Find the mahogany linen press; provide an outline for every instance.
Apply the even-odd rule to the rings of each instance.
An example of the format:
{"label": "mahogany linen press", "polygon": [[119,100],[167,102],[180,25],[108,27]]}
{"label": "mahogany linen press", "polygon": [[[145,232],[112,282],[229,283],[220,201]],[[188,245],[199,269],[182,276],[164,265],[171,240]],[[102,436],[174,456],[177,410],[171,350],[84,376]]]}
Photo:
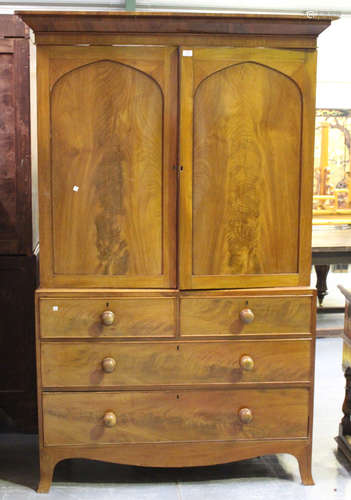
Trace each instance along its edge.
{"label": "mahogany linen press", "polygon": [[315,316],[315,291],[310,288],[312,199],[316,60],[316,37],[332,22],[330,17],[124,12],[50,12],[19,12],[21,18],[32,28],[36,51],[38,123],[40,248],[40,287],[36,293],[38,395],[40,428],[40,492],[49,491],[55,463],[67,458],[83,458],[144,466],[180,467],[219,464],[273,453],[289,453],[297,457],[303,484],[312,484],[311,465]]}

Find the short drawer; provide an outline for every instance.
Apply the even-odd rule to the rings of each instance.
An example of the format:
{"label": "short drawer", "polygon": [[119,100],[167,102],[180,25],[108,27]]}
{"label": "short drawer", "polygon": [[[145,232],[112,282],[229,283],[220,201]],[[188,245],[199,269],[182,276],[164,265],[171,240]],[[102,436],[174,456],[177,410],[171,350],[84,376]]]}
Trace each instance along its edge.
{"label": "short drawer", "polygon": [[180,314],[180,323],[181,335],[196,336],[204,335],[271,334],[290,334],[311,332],[311,322],[312,296],[274,296],[270,297],[260,296],[226,297],[210,298],[202,297],[187,297],[181,299]]}
{"label": "short drawer", "polygon": [[302,438],[307,437],[309,389],[293,389],[241,390],[211,390],[166,391],[98,393],[44,393],[42,397],[43,407],[44,441],[45,445],[79,445],[181,441],[193,441],[292,438]]}
{"label": "short drawer", "polygon": [[41,366],[43,387],[54,387],[96,387],[166,385],[223,384],[253,382],[302,382],[311,380],[311,340],[298,340],[242,341],[200,342],[126,342],[122,343],[92,342],[41,342]]}
{"label": "short drawer", "polygon": [[155,298],[124,298],[112,299],[95,297],[87,299],[79,298],[43,298],[39,299],[40,323],[40,337],[80,337],[84,338],[103,337],[171,337],[175,335],[176,329],[176,299],[163,297]]}

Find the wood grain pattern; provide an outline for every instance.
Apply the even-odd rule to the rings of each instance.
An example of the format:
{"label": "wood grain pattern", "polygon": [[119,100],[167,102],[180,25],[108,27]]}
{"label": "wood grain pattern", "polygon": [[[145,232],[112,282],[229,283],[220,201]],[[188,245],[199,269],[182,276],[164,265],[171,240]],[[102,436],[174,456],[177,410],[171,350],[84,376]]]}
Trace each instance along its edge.
{"label": "wood grain pattern", "polygon": [[300,141],[302,102],[298,86],[284,75],[274,70],[252,62],[246,62],[226,68],[201,81],[194,98],[193,230],[193,275],[269,274],[297,272]]}
{"label": "wood grain pattern", "polygon": [[312,199],[311,195],[313,183],[314,169],[314,143],[316,88],[317,51],[306,51],[305,56],[305,75],[303,89],[304,98],[303,113],[302,155],[302,167],[300,185],[301,198],[300,215],[299,263],[300,275],[300,284],[310,283],[310,273],[312,258],[311,246],[312,242]]}
{"label": "wood grain pattern", "polygon": [[[42,288],[37,295],[37,364],[38,368],[41,471],[40,491],[48,491],[55,463],[63,458],[80,457],[147,466],[192,466],[228,462],[268,453],[292,453],[297,457],[303,483],[312,485],[311,468],[315,310],[315,293],[300,286],[309,284],[310,260],[310,217],[305,213],[311,210],[315,60],[315,50],[285,50],[290,48],[315,48],[317,35],[331,19],[279,18],[247,16],[160,14],[105,14],[33,13],[25,17],[35,26],[38,46],[39,165],[42,257]],[[148,157],[141,158],[142,177],[155,181],[160,218],[148,216],[134,199],[139,191],[125,188],[133,180],[126,175],[123,162],[110,187],[101,180],[99,153],[106,164],[113,165],[102,131],[107,129],[108,144],[119,145],[102,105],[106,97],[119,104],[131,132],[123,138],[127,151],[136,149],[132,134],[141,129],[129,112],[136,105],[129,98],[136,89],[150,92],[150,106],[163,117],[162,127],[142,131],[152,152],[162,143],[164,148],[158,157],[163,164],[162,175],[155,176],[147,169]],[[61,102],[66,99],[65,113],[51,117],[64,144],[75,141],[68,161],[90,153],[91,138],[97,138],[101,148],[93,147],[94,164],[86,176],[90,199],[82,204],[81,224],[106,212],[99,240],[89,240],[89,228],[81,231],[89,250],[75,240],[70,254],[71,241],[65,227],[72,225],[69,209],[59,225],[53,220],[61,215],[67,179],[51,172],[52,146],[50,135],[50,91]],[[127,208],[134,214],[138,209],[142,223],[130,239],[134,223],[121,224]],[[107,79],[130,83],[123,93],[126,102],[120,103]],[[253,309],[254,321],[242,327],[238,314],[243,307]],[[243,426],[237,415],[245,407],[253,413],[253,422]],[[153,256],[146,242],[155,229],[150,222],[153,217],[158,229]],[[116,416],[116,426],[105,428],[102,418],[109,412]],[[74,116],[73,134],[66,140],[65,118]],[[117,319],[110,326],[101,326],[101,313],[108,308],[107,320]],[[162,110],[145,77],[163,96]],[[78,86],[88,105],[79,111],[85,123],[78,123],[78,108],[82,108]],[[59,249],[63,274],[52,265]],[[70,78],[90,70],[92,75],[72,83]],[[243,371],[242,355],[250,357],[249,370]],[[97,88],[102,99],[92,106],[91,101]],[[138,265],[132,264],[131,250],[135,244]],[[125,241],[117,252],[118,270],[114,269],[115,247]],[[150,183],[141,183],[140,191],[147,196]],[[183,57],[182,48],[193,50],[192,57]],[[113,358],[104,371],[101,362],[107,357]],[[100,130],[92,130],[89,112]],[[179,195],[178,212],[176,208],[177,170]],[[146,110],[149,102],[138,94]],[[67,105],[72,96],[77,108]],[[95,196],[96,186],[105,199]],[[85,185],[70,178],[71,185]]]}
{"label": "wood grain pattern", "polygon": [[[308,403],[308,389],[267,390],[227,391],[214,390],[210,391],[124,392],[108,394],[104,393],[43,393],[44,433],[45,446],[60,445],[74,445],[130,443],[175,441],[232,440],[266,438],[274,439],[291,437],[302,438],[307,436]],[[243,407],[250,407],[255,417],[249,425],[242,425],[236,413]],[[117,416],[117,426],[108,429],[103,426],[102,418],[106,411],[113,411]]]}
{"label": "wood grain pattern", "polygon": [[[40,110],[38,123],[39,143],[39,206],[41,215],[40,224],[41,252],[41,281],[43,285],[58,286],[168,287],[175,284],[175,218],[176,192],[174,164],[176,154],[174,128],[177,120],[176,101],[176,64],[172,64],[176,53],[174,48],[152,47],[146,49],[140,58],[137,47],[111,47],[107,49],[78,47],[73,52],[64,47],[38,49],[38,65],[41,69],[38,81],[38,105]],[[47,135],[52,128],[52,139]],[[48,112],[52,120],[48,124]],[[46,168],[51,161],[51,169]]]}
{"label": "wood grain pattern", "polygon": [[17,172],[16,176],[17,200],[17,226],[18,248],[19,253],[32,256],[35,251],[38,241],[32,233],[32,218],[38,216],[32,210],[31,162],[30,99],[30,79],[29,56],[29,40],[25,38],[15,40],[15,52],[16,56],[15,61],[16,68],[15,89],[16,115],[16,156]]}
{"label": "wood grain pattern", "polygon": [[[162,264],[162,130],[163,99],[161,89],[150,77],[132,68],[111,61],[100,61],[77,69],[62,77],[56,84],[52,92],[51,110],[52,128],[52,155],[54,254],[54,271],[58,274],[158,275],[163,273]],[[76,184],[80,189],[76,192],[72,189]]]}
{"label": "wood grain pattern", "polygon": [[33,294],[36,284],[36,257],[32,255],[31,172],[30,148],[29,103],[29,51],[28,28],[17,16],[0,14],[0,21],[0,311],[2,335],[0,341],[0,370],[1,424],[3,432],[37,432],[37,422],[35,392],[34,319],[34,307]]}
{"label": "wood grain pattern", "polygon": [[[156,298],[152,299],[142,298],[106,298],[80,299],[73,296],[72,298],[53,298],[40,300],[40,333],[43,338],[76,337],[94,338],[105,337],[171,337],[175,335],[176,321],[175,317],[176,309],[176,300],[169,298]],[[101,315],[107,309],[115,313],[115,322],[109,326],[103,325]]]}
{"label": "wood grain pattern", "polygon": [[6,35],[10,38],[0,39],[0,101],[1,105],[0,126],[0,254],[7,255],[32,255],[31,172],[30,149],[29,102],[29,41],[25,38],[26,26],[14,16],[0,15],[0,37]]}
{"label": "wood grain pattern", "polygon": [[120,445],[110,445],[107,449],[100,446],[81,447],[57,446],[40,449],[40,466],[41,474],[38,493],[47,493],[50,488],[54,469],[57,463],[68,458],[80,458],[133,465],[143,466],[168,467],[206,466],[243,460],[260,456],[278,453],[290,454],[296,457],[300,469],[302,484],[307,485],[314,484],[311,473],[311,455],[312,447],[309,439],[282,439],[284,440],[230,441],[215,442],[215,446],[209,446],[208,442],[199,441],[190,443],[167,443],[133,444],[124,443]]}
{"label": "wood grain pattern", "polygon": [[284,16],[232,14],[159,12],[75,12],[50,11],[44,12],[17,11],[18,15],[36,32],[75,32],[136,33],[203,33],[207,35],[220,33],[229,34],[269,35],[269,34],[294,36],[307,35],[315,37],[329,26],[330,22],[337,17],[327,16],[310,17],[304,16]]}
{"label": "wood grain pattern", "polygon": [[16,138],[15,105],[13,92],[14,86],[14,58],[12,53],[3,53],[1,50],[0,59],[0,98],[1,106],[0,129],[0,218],[1,229],[0,253],[17,253],[16,208],[16,162],[15,139]]}
{"label": "wood grain pattern", "polygon": [[[240,289],[242,288],[234,289],[227,289],[195,290],[183,290],[179,291],[180,297],[214,297],[212,298],[221,297],[249,297],[253,296],[262,297],[291,297],[295,296],[302,297],[308,297],[311,299],[316,296],[316,289],[304,286],[298,287],[277,287]],[[49,289],[45,290],[41,289],[37,293],[48,295],[54,292]],[[92,293],[92,290],[79,290],[78,293]],[[58,290],[54,293],[68,293],[68,291]],[[114,293],[121,293],[120,291],[116,292]]]}
{"label": "wood grain pattern", "polygon": [[[180,287],[185,289],[194,288],[229,288],[261,286],[293,286],[307,284],[310,254],[311,227],[301,215],[309,210],[311,186],[311,148],[314,130],[309,119],[312,112],[314,98],[310,91],[314,84],[314,58],[307,52],[270,49],[260,50],[252,48],[193,48],[193,58],[182,57],[182,99],[188,103],[181,111],[180,156],[184,167],[180,187]],[[306,97],[302,107],[302,92]],[[193,142],[190,135],[194,129]],[[305,181],[300,184],[301,175]],[[188,272],[191,265],[192,275]]]}
{"label": "wood grain pattern", "polygon": [[[91,299],[100,298],[108,300],[114,298],[132,297],[137,298],[166,297],[178,297],[179,291],[172,289],[142,289],[134,288],[127,289],[105,288],[54,288],[56,289],[39,287],[36,291],[37,298],[51,298],[55,297],[68,298],[80,298]],[[293,293],[306,295],[312,295],[314,291],[306,288],[302,289],[291,289],[289,293],[293,290]],[[285,290],[272,289],[268,292],[273,295],[276,292],[284,294]],[[265,293],[265,290],[258,289],[254,292],[259,295],[263,292]],[[241,291],[235,291],[240,294]],[[201,292],[195,292],[198,294]]]}
{"label": "wood grain pattern", "polygon": [[[41,32],[35,34],[35,45],[75,45],[79,43],[101,46],[138,44],[139,45],[171,45],[175,46],[188,45],[203,47],[207,45],[209,41],[208,36],[199,34],[176,34],[172,33],[164,34],[129,34],[91,33],[87,32],[75,33],[68,32],[64,33]],[[297,48],[316,48],[316,39],[309,36],[305,36],[287,37],[283,35],[257,35],[257,37],[253,37],[249,35],[242,35],[218,34],[211,37],[211,46],[264,47]]]}
{"label": "wood grain pattern", "polygon": [[28,37],[29,31],[28,27],[24,23],[18,16],[10,14],[11,15],[1,14],[0,17],[0,30],[1,36],[8,38],[10,37],[19,38],[24,37]]}
{"label": "wood grain pattern", "polygon": [[[180,327],[181,335],[208,335],[263,334],[283,334],[306,333],[311,332],[311,297],[263,297],[257,298],[253,296],[214,298],[195,297],[181,298],[180,313]],[[255,318],[251,324],[244,324],[239,317],[240,311],[248,307],[253,311]]]}
{"label": "wood grain pattern", "polygon": [[[142,343],[138,342],[117,344],[104,342],[94,343],[45,343],[41,343],[42,377],[44,388],[53,387],[97,387],[172,385],[215,384],[227,384],[253,382],[305,382],[310,380],[311,340],[256,341],[202,342],[172,342],[160,343],[148,342]],[[246,371],[240,367],[240,358],[248,354],[253,360],[255,368],[251,371]],[[112,357],[116,362],[116,368],[110,373],[105,373],[101,363],[105,357]]]}

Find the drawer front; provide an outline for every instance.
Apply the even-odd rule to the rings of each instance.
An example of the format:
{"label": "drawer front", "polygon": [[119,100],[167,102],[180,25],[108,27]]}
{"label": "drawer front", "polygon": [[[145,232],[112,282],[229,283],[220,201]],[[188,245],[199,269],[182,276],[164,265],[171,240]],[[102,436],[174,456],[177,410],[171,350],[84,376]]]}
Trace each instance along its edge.
{"label": "drawer front", "polygon": [[[182,441],[192,441],[291,438],[303,438],[307,436],[309,389],[272,389],[268,390],[215,390],[166,391],[103,393],[43,393],[44,439],[45,445],[76,445]],[[239,416],[239,411],[245,408],[249,409],[253,418],[250,423],[243,423]],[[107,424],[114,425],[107,428]]]}
{"label": "drawer front", "polygon": [[100,387],[119,386],[178,385],[224,383],[309,381],[311,377],[311,340],[290,340],[254,341],[184,342],[143,343],[73,342],[69,343],[53,342],[41,344],[42,362],[42,382],[44,387]]}
{"label": "drawer front", "polygon": [[[84,299],[78,298],[40,298],[40,337],[80,337],[84,338],[109,337],[171,337],[175,335],[176,329],[176,299],[172,298],[121,298],[117,299],[99,298]],[[111,325],[104,325],[102,314],[106,311],[111,311],[114,315],[106,318],[113,321]]]}
{"label": "drawer front", "polygon": [[[223,297],[213,298],[197,297],[181,298],[180,326],[182,335],[198,336],[203,335],[272,334],[306,333],[311,331],[311,316],[312,296],[302,296],[262,297]],[[240,316],[242,311],[247,312],[248,308],[253,314],[253,320],[246,324]],[[247,318],[252,320],[252,315]]]}

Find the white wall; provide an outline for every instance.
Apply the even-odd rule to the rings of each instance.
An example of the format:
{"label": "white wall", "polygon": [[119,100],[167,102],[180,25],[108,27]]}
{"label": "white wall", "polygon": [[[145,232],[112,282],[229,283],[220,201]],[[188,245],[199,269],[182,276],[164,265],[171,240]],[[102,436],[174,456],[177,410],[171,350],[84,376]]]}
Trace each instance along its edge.
{"label": "white wall", "polygon": [[346,12],[351,13],[351,5],[350,0],[239,0],[235,1],[229,0],[157,0],[137,0],[136,4],[142,8],[161,9],[166,10],[173,9],[212,10],[228,10],[245,11],[286,13],[289,12],[296,12],[303,13],[310,10],[327,13],[330,12]]}
{"label": "white wall", "polygon": [[[319,53],[318,58],[317,89],[317,108],[351,108],[351,68],[350,59],[351,37],[351,0],[239,0],[235,2],[227,0],[137,0],[137,8],[151,10],[202,10],[277,13],[309,13],[309,15],[328,14],[343,14],[341,19],[332,23],[331,27],[321,34],[318,40]],[[50,1],[36,0],[23,0],[12,2],[0,0],[0,11],[10,13],[17,9],[49,9],[116,10],[124,9],[125,0],[54,0]]]}
{"label": "white wall", "polygon": [[[238,1],[227,0],[136,0],[137,7],[140,9],[157,9],[168,10],[172,9],[187,10],[216,10],[245,11],[286,13],[291,12],[300,13],[304,13],[308,11],[313,11],[321,13],[351,13],[351,4],[350,0],[236,0]],[[57,7],[64,8],[100,8],[112,10],[124,6],[125,0],[53,0],[49,1],[37,0],[21,0],[12,2],[8,1],[0,0],[0,5],[9,9],[14,8],[33,8],[57,9]]]}
{"label": "white wall", "polygon": [[322,108],[351,108],[351,66],[350,61],[351,39],[351,16],[346,16],[334,22],[329,28],[319,36],[318,41],[317,91],[317,107]]}
{"label": "white wall", "polygon": [[0,13],[12,13],[16,10],[119,10],[124,9],[125,4],[125,0],[110,0],[112,1],[104,0],[54,0],[50,1],[36,0],[21,0],[12,2],[0,0]]}

